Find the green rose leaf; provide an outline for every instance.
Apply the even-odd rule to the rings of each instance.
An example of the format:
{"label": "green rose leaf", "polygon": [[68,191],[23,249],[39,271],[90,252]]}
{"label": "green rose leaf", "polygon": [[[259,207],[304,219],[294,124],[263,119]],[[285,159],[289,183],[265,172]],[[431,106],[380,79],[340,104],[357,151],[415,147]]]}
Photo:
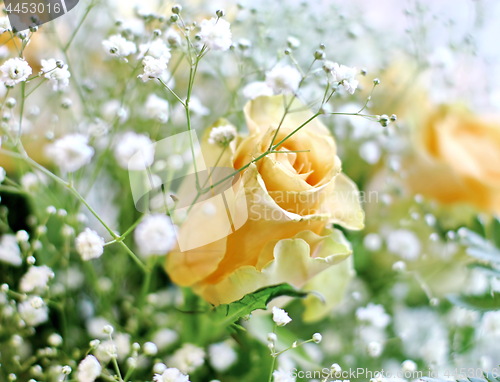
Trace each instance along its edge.
{"label": "green rose leaf", "polygon": [[484,311],[485,312],[487,311],[500,310],[500,294],[494,293],[495,294],[477,295],[461,296],[455,295],[451,295],[447,298],[454,304],[470,310]]}
{"label": "green rose leaf", "polygon": [[275,298],[282,296],[299,297],[304,297],[308,294],[298,290],[287,283],[273,286],[262,288],[252,293],[249,293],[239,300],[228,304],[223,304],[216,307],[212,310],[211,318],[218,323],[227,325],[232,323],[258,309],[266,309],[269,302]]}

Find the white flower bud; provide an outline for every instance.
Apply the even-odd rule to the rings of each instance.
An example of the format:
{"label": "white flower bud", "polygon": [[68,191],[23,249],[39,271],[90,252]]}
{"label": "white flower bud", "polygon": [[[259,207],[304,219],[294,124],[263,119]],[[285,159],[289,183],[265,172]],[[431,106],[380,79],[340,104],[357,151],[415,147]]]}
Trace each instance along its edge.
{"label": "white flower bud", "polygon": [[322,341],[322,335],[319,333],[314,333],[312,337],[313,341],[318,344]]}

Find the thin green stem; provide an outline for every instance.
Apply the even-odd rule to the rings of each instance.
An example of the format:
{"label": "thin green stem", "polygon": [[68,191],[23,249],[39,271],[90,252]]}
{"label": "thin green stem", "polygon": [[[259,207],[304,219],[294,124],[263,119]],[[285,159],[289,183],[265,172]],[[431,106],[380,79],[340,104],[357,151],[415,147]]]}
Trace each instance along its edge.
{"label": "thin green stem", "polygon": [[85,20],[92,9],[95,5],[95,1],[92,1],[86,9],[85,13],[84,14],[74,30],[67,43],[63,48],[63,51],[65,54],[71,45],[78,32],[82,26]]}
{"label": "thin green stem", "polygon": [[113,356],[112,359],[112,363],[113,365],[119,381],[122,382],[124,382],[122,377],[121,373],[117,360],[116,356]]}
{"label": "thin green stem", "polygon": [[272,356],[271,366],[269,375],[268,380],[268,382],[272,382],[273,376],[274,371],[276,363],[276,357],[274,356]]}
{"label": "thin green stem", "polygon": [[21,144],[20,147],[24,154],[19,154],[8,150],[0,149],[0,153],[23,160],[29,164],[69,190],[89,211],[101,224],[108,232],[111,236],[130,256],[143,271],[147,273],[148,269],[132,250],[124,243],[122,238],[113,231],[103,220],[100,216],[88,203],[72,184],[59,177],[29,157],[24,150]]}

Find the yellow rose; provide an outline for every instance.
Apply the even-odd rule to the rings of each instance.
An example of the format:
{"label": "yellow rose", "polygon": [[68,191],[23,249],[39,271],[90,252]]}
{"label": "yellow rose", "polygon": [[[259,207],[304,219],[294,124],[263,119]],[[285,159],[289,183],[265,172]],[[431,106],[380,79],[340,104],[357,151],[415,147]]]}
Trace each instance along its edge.
{"label": "yellow rose", "polygon": [[476,115],[462,105],[441,105],[430,112],[427,118],[420,126],[416,126],[417,146],[417,154],[410,164],[408,183],[413,191],[428,196],[446,204],[451,203],[468,203],[480,209],[496,213],[500,213],[500,170],[497,165],[500,161],[500,120],[491,121]]}
{"label": "yellow rose", "polygon": [[[306,319],[327,312],[340,298],[351,273],[350,260],[351,248],[340,231],[328,227],[333,223],[352,229],[362,229],[364,216],[359,202],[357,186],[341,172],[341,163],[336,154],[336,145],[327,128],[316,118],[288,138],[273,152],[249,164],[268,150],[284,113],[284,106],[288,99],[277,96],[259,98],[247,104],[244,110],[250,135],[232,142],[221,156],[222,147],[203,141],[202,150],[208,168],[220,157],[218,165],[242,170],[240,180],[233,185],[234,199],[233,207],[221,206],[207,215],[199,209],[190,211],[179,229],[178,238],[181,246],[191,240],[221,236],[213,231],[222,224],[229,211],[232,215],[235,229],[223,237],[203,246],[183,251],[173,250],[167,255],[166,268],[172,280],[179,285],[192,287],[194,291],[213,304],[228,303],[239,299],[246,294],[262,287],[286,282],[303,289],[320,291],[327,303],[322,305],[318,298],[311,295],[306,299],[309,309],[306,313]],[[313,116],[298,101],[294,101],[275,138],[275,145]]]}

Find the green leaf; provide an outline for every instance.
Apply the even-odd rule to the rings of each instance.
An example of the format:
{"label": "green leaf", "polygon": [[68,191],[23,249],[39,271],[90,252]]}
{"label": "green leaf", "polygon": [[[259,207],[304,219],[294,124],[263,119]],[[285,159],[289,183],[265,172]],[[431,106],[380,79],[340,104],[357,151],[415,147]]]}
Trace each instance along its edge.
{"label": "green leaf", "polygon": [[454,304],[463,307],[467,309],[481,311],[487,311],[500,310],[500,294],[494,293],[495,294],[479,295],[473,295],[465,296],[451,295],[447,298]]}
{"label": "green leaf", "polygon": [[500,382],[500,375],[492,373],[487,373],[485,372],[483,373],[485,377],[488,382]]}
{"label": "green leaf", "polygon": [[479,260],[489,262],[500,263],[500,251],[493,247],[469,247],[466,251],[467,254]]}
{"label": "green leaf", "polygon": [[479,270],[483,272],[488,276],[495,277],[499,277],[500,279],[500,269],[495,268],[488,264],[473,263],[468,265],[469,268]]}
{"label": "green leaf", "polygon": [[252,293],[248,294],[239,300],[228,304],[219,305],[212,310],[211,318],[221,324],[230,324],[258,309],[266,309],[268,303],[275,298],[282,296],[299,297],[304,297],[308,294],[298,290],[288,284],[279,284],[279,285],[262,288]]}
{"label": "green leaf", "polygon": [[463,243],[468,247],[466,251],[469,255],[477,259],[482,261],[489,262],[500,263],[500,250],[494,246],[491,242],[487,240],[483,237],[472,231],[462,227],[459,231]]}
{"label": "green leaf", "polygon": [[486,234],[486,229],[484,219],[480,216],[479,215],[474,217],[471,223],[471,226],[472,230],[476,232],[480,235],[484,237]]}
{"label": "green leaf", "polygon": [[491,224],[491,235],[495,245],[500,248],[500,221],[498,217],[494,217]]}

